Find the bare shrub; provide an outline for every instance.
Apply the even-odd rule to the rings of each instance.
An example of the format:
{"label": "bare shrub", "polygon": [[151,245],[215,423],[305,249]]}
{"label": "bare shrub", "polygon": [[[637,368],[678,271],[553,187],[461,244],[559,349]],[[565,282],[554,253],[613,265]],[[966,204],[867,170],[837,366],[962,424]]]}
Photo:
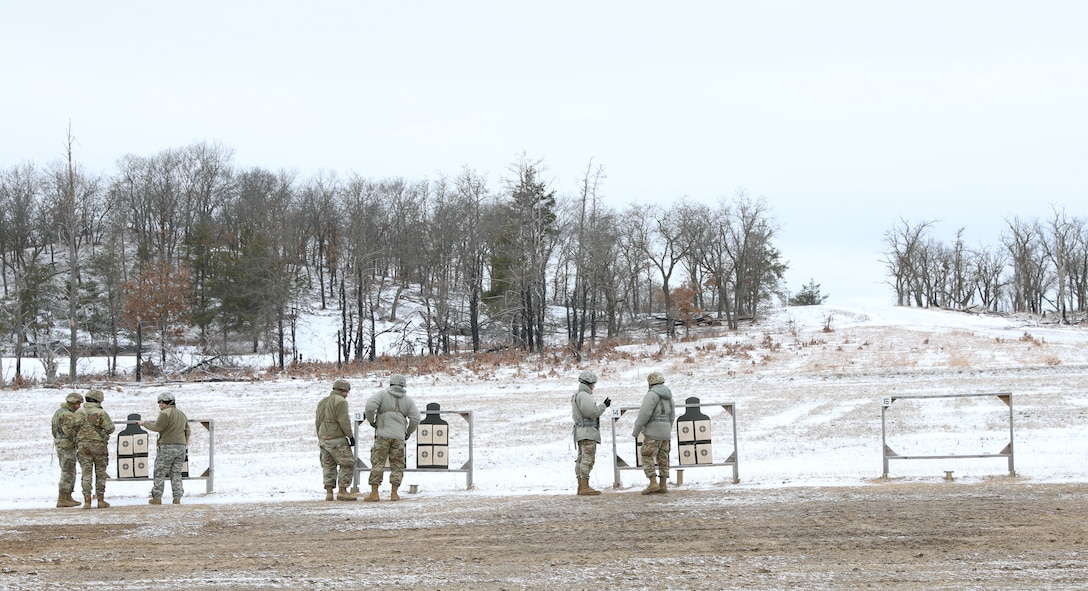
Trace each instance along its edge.
{"label": "bare shrub", "polygon": [[152,360],[148,359],[141,364],[141,368],[143,376],[148,377],[161,377],[162,371]]}
{"label": "bare shrub", "polygon": [[13,389],[21,389],[31,387],[37,386],[37,381],[32,379],[27,379],[24,375],[20,374],[13,379],[11,385]]}
{"label": "bare shrub", "polygon": [[1041,346],[1044,342],[1044,341],[1033,336],[1030,333],[1026,332],[1018,339],[1022,342],[1025,342],[1037,346]]}

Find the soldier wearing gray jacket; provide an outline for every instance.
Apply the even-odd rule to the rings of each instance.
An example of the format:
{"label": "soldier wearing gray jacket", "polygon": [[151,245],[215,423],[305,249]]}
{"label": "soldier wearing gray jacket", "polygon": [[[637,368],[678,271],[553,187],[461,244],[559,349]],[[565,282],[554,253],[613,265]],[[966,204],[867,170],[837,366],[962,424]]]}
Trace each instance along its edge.
{"label": "soldier wearing gray jacket", "polygon": [[406,380],[403,375],[395,374],[389,378],[389,387],[374,394],[368,399],[365,408],[365,418],[375,430],[374,442],[371,451],[371,471],[368,482],[373,490],[362,500],[372,502],[379,500],[378,489],[383,479],[385,463],[388,459],[391,468],[390,481],[392,488],[390,500],[400,500],[398,490],[403,478],[403,473],[406,466],[405,444],[420,423],[420,414],[414,402],[406,393]]}
{"label": "soldier wearing gray jacket", "polygon": [[591,371],[583,371],[579,377],[579,389],[572,397],[573,440],[578,450],[575,469],[578,483],[577,495],[590,496],[599,495],[600,491],[591,488],[589,484],[590,474],[595,463],[596,446],[601,442],[599,419],[611,402],[608,397],[600,404],[595,404],[592,395],[598,375]]}
{"label": "soldier wearing gray jacket", "polygon": [[671,391],[664,385],[665,379],[662,373],[656,371],[649,374],[648,379],[649,389],[644,398],[639,411],[632,434],[636,439],[641,433],[644,437],[641,453],[641,460],[644,471],[649,480],[649,484],[642,494],[667,493],[667,481],[669,469],[669,457],[672,426],[675,420],[675,408]]}

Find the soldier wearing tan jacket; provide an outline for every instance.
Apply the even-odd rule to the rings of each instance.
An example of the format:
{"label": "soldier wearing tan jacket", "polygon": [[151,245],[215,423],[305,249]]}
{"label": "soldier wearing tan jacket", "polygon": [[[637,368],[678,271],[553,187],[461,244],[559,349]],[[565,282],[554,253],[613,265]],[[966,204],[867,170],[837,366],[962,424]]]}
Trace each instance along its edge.
{"label": "soldier wearing tan jacket", "polygon": [[358,496],[347,490],[354,478],[355,459],[352,450],[355,444],[346,398],[352,386],[345,380],[337,379],[334,383],[330,394],[318,403],[315,419],[315,428],[319,440],[320,458],[327,501],[334,500],[333,491],[335,486],[339,487],[336,500],[347,501],[355,501]]}
{"label": "soldier wearing tan jacket", "polygon": [[170,476],[173,504],[179,504],[183,493],[183,467],[190,435],[190,428],[187,417],[181,410],[177,409],[174,395],[170,393],[162,393],[156,398],[161,411],[155,421],[138,421],[139,425],[158,433],[153,486],[149,503],[159,505],[164,489],[166,476]]}

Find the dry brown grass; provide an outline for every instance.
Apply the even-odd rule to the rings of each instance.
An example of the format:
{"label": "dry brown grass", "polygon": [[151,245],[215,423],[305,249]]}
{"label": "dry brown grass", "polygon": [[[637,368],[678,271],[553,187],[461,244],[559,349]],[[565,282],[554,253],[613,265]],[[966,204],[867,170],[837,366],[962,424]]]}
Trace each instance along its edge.
{"label": "dry brown grass", "polygon": [[949,352],[948,363],[949,367],[968,368],[972,367],[970,356],[965,352],[960,350],[953,350]]}

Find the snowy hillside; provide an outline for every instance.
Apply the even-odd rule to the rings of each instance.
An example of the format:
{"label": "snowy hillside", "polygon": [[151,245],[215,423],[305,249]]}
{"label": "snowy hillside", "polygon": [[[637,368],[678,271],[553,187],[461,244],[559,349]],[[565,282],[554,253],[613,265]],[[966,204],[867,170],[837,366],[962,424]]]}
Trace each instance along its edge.
{"label": "snowy hillside", "polygon": [[[690,342],[651,341],[600,352],[598,358],[579,364],[557,353],[502,366],[464,365],[449,371],[408,376],[408,391],[421,409],[428,403],[473,414],[473,492],[466,492],[465,473],[408,473],[404,483],[418,485],[419,495],[440,498],[448,495],[571,494],[575,488],[569,400],[581,369],[598,371],[597,400],[611,396],[614,408],[636,407],[645,391],[645,376],[660,369],[679,401],[695,396],[705,403],[735,403],[739,484],[734,484],[730,467],[685,469],[683,486],[697,488],[855,485],[882,482],[881,401],[883,397],[1012,392],[1016,471],[1020,479],[1042,482],[1088,481],[1088,435],[1082,427],[1088,408],[1083,386],[1088,380],[1088,333],[1082,328],[1045,325],[1026,320],[903,308],[849,309],[821,306],[779,310],[759,325]],[[335,376],[292,380],[265,375],[247,382],[124,384],[108,386],[104,408],[118,421],[131,413],[154,416],[156,393],[169,389],[190,418],[215,420],[215,493],[205,496],[203,482],[186,482],[192,502],[226,502],[316,498],[322,493],[312,412]],[[896,401],[887,411],[888,445],[903,455],[996,454],[1009,442],[1009,407],[994,397]],[[49,419],[68,389],[0,390],[0,508],[49,507],[55,500],[58,471],[49,433]],[[938,481],[948,469],[961,481],[1009,477],[1005,458],[892,461],[891,478]],[[305,329],[304,359],[335,359],[335,331],[314,322]],[[731,418],[720,405],[703,408],[713,426],[715,460],[722,461],[732,450]],[[591,484],[608,492],[614,483],[610,428],[606,424]],[[451,467],[468,462],[468,423],[458,415],[445,415],[451,434]],[[388,374],[346,375],[354,387],[348,400],[353,412],[362,410],[366,396],[382,386]],[[144,503],[151,483],[112,481],[107,494],[119,504]],[[630,412],[616,421],[618,456],[634,463]],[[207,468],[208,434],[198,427],[191,451],[193,473]],[[640,471],[621,471],[620,490],[644,484]],[[366,428],[361,435],[364,460],[372,437]]]}

